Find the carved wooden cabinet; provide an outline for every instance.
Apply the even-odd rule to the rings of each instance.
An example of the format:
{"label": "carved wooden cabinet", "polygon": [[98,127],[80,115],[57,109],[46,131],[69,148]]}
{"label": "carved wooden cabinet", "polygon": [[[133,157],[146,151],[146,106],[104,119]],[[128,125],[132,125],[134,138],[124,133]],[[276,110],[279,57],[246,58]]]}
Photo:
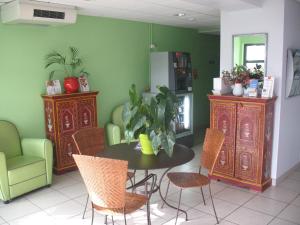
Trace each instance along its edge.
{"label": "carved wooden cabinet", "polygon": [[271,184],[271,164],[272,150],[274,107],[275,98],[269,99],[236,97],[227,95],[219,96],[209,95],[210,105],[210,127],[219,129],[225,134],[225,140],[217,161],[216,167],[210,176],[212,178],[229,182],[243,187],[247,187],[255,190],[262,191]]}
{"label": "carved wooden cabinet", "polygon": [[87,92],[85,93],[64,94],[58,95],[43,95],[45,118],[45,125],[46,135],[48,139],[52,140],[54,147],[54,171],[56,174],[60,174],[77,168],[73,159],[72,154],[78,152],[72,138],[72,134],[80,129],[93,127],[97,127],[97,116],[96,97],[99,92]]}

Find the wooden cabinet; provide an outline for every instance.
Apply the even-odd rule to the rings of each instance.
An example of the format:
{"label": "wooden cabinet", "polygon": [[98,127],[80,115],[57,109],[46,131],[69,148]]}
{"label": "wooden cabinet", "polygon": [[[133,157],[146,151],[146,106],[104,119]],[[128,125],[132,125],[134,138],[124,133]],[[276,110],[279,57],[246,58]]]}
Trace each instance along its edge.
{"label": "wooden cabinet", "polygon": [[99,92],[88,92],[86,93],[65,94],[49,96],[50,95],[43,95],[45,118],[45,125],[46,135],[48,139],[52,140],[54,147],[54,173],[60,174],[77,168],[73,159],[72,154],[78,152],[72,138],[72,134],[78,130],[97,126],[97,116],[96,97]]}
{"label": "wooden cabinet", "polygon": [[269,99],[236,97],[232,96],[217,96],[209,95],[210,105],[210,127],[220,129],[225,135],[225,141],[217,160],[215,169],[210,176],[215,179],[226,181],[240,186],[262,191],[272,183],[270,178],[272,150],[274,107],[275,98]]}

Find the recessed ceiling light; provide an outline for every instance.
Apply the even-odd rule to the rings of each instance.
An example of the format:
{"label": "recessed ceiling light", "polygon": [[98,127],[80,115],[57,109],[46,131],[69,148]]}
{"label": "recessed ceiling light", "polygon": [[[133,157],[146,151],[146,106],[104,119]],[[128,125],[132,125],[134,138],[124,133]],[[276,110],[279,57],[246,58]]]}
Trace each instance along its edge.
{"label": "recessed ceiling light", "polygon": [[187,14],[183,13],[178,13],[173,16],[182,17],[186,15]]}

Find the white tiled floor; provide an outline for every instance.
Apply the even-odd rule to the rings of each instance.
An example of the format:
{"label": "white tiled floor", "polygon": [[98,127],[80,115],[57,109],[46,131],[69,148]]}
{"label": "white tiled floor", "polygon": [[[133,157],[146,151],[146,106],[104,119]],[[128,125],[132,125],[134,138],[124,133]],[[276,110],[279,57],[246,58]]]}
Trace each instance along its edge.
{"label": "white tiled floor", "polygon": [[[220,182],[211,181],[212,190],[216,208],[221,225],[300,225],[300,167],[286,179],[283,183],[276,187],[272,187],[262,193],[258,193],[244,189],[233,187]],[[81,218],[86,198],[86,189],[77,170],[60,176],[54,176],[53,185],[49,188],[44,188],[33,192],[16,199],[7,205],[3,204],[0,200],[0,225],[68,225],[86,225],[91,223],[91,213],[90,206],[87,212],[86,219],[82,220]],[[182,208],[188,211],[189,220],[185,221],[183,214],[180,214],[177,223],[183,225],[212,225],[216,224],[207,188],[203,189],[207,205],[204,206],[200,190],[198,188],[183,191]],[[166,225],[175,223],[176,211],[166,206],[161,209],[162,201],[156,192],[151,199],[151,219],[153,225]],[[145,207],[132,214],[127,216],[127,223],[139,225],[146,224],[146,216]],[[183,166],[174,169],[174,171],[197,171],[199,156],[200,146],[196,146],[194,149],[196,153],[195,159]],[[172,204],[177,205],[178,195],[178,189],[171,185],[168,197],[168,201]],[[96,213],[94,224],[103,224],[104,217]],[[119,225],[124,224],[123,217],[115,217],[115,224]],[[166,177],[162,185],[163,194],[167,184]],[[143,172],[139,171],[137,177],[137,181],[143,177]],[[163,171],[160,170],[151,172],[161,175]]]}

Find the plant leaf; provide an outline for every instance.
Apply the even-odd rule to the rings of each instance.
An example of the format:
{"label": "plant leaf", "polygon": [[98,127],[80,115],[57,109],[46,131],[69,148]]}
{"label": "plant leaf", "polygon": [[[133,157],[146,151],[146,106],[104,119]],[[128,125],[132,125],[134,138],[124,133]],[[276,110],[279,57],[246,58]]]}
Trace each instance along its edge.
{"label": "plant leaf", "polygon": [[159,149],[161,145],[161,138],[153,131],[151,131],[150,136],[150,138],[154,154],[157,155],[159,151]]}

